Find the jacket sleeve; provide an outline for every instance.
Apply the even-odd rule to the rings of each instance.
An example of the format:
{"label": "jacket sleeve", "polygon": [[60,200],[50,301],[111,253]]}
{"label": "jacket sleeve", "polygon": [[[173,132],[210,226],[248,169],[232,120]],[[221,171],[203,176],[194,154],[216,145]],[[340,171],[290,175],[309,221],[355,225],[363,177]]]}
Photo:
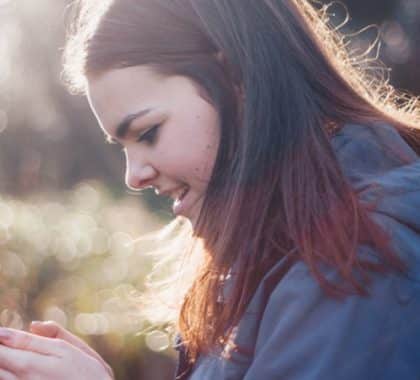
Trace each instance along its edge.
{"label": "jacket sleeve", "polygon": [[[392,378],[417,379],[418,373],[408,377],[385,377],[386,364],[391,361],[399,335],[402,320],[405,312],[404,303],[398,297],[399,291],[408,285],[393,275],[374,275],[371,290],[371,297],[349,296],[341,301],[327,297],[310,274],[307,268],[299,263],[273,290],[263,314],[258,333],[253,360],[243,380],[277,380],[281,379],[294,380],[324,380],[385,379]],[[334,279],[334,273],[329,273],[327,278]]]}

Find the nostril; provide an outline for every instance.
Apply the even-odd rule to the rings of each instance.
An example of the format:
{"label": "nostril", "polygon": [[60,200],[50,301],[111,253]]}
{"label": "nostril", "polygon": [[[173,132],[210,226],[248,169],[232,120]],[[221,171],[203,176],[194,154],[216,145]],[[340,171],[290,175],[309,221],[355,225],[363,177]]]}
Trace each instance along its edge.
{"label": "nostril", "polygon": [[140,190],[145,188],[146,187],[150,186],[151,185],[147,182],[149,181],[144,181],[137,177],[131,177],[126,183],[127,187],[128,187],[132,190]]}
{"label": "nostril", "polygon": [[148,166],[134,168],[132,167],[127,167],[126,171],[125,182],[128,187],[133,190],[139,190],[143,189],[147,187],[152,187],[154,181],[158,174],[156,170],[152,166],[146,165]]}
{"label": "nostril", "polygon": [[127,187],[132,190],[139,190],[139,186],[132,180],[126,180],[125,182]]}
{"label": "nostril", "polygon": [[128,188],[132,190],[140,190],[143,186],[143,182],[138,176],[128,173],[127,172],[125,179],[125,183]]}
{"label": "nostril", "polygon": [[127,171],[126,170],[125,181],[126,186],[132,190],[136,190],[135,187],[135,182],[133,176]]}

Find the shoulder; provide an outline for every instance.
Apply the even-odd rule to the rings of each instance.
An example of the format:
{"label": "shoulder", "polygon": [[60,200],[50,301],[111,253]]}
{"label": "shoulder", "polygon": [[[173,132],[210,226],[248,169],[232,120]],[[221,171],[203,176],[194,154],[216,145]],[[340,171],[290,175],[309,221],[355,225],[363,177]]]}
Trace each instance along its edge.
{"label": "shoulder", "polygon": [[382,123],[377,123],[373,125],[363,125],[348,123],[343,126],[334,136],[331,140],[331,144],[344,173],[352,183],[356,185],[358,181],[365,179],[366,177],[377,176],[413,163],[419,160],[417,155],[401,136],[396,128],[388,124]]}
{"label": "shoulder", "polygon": [[390,235],[393,250],[408,264],[411,278],[420,280],[420,254],[418,248],[420,244],[420,194],[420,160],[418,156],[405,141],[394,127],[388,124],[378,124],[369,126],[354,124],[346,124],[333,138],[331,142],[344,174],[350,184],[354,189],[361,203],[368,206],[371,211],[371,217]]}
{"label": "shoulder", "polygon": [[[349,296],[340,301],[329,297],[325,294],[311,274],[305,264],[297,263],[272,291],[262,316],[255,345],[254,369],[251,365],[250,371],[264,373],[264,363],[271,363],[276,370],[290,375],[289,379],[339,378],[343,379],[366,378],[381,378],[386,360],[388,370],[396,375],[404,365],[411,377],[420,372],[420,365],[412,358],[420,353],[420,320],[416,316],[420,310],[420,284],[399,276],[374,274],[369,297]],[[337,280],[337,274],[332,270],[326,272],[329,280]],[[274,379],[274,372],[267,371],[265,379]]]}

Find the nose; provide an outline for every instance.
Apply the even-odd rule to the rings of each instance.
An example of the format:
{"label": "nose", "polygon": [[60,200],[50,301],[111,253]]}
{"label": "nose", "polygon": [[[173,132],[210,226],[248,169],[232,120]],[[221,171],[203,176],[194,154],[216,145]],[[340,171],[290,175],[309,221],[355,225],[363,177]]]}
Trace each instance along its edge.
{"label": "nose", "polygon": [[154,178],[157,178],[158,174],[157,170],[149,163],[143,163],[138,160],[130,159],[128,154],[126,157],[126,165],[125,180],[126,186],[132,190],[140,190],[144,188],[153,185]]}

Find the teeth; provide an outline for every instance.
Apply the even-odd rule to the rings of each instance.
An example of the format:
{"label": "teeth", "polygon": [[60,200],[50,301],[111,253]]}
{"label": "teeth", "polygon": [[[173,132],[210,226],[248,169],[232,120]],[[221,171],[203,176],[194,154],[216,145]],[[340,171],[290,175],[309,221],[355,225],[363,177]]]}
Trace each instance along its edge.
{"label": "teeth", "polygon": [[182,188],[180,193],[179,194],[176,198],[175,201],[178,202],[179,202],[181,198],[185,195],[189,188],[187,185],[186,187]]}

